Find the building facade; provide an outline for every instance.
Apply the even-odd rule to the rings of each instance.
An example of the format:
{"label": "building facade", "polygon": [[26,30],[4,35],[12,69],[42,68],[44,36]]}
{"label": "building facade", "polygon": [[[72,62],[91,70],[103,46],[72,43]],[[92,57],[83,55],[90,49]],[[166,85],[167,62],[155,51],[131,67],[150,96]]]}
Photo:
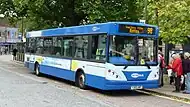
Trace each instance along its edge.
{"label": "building facade", "polygon": [[0,23],[1,21],[0,26],[0,54],[6,54],[11,53],[12,50],[17,42],[21,42],[21,37],[19,35],[18,28],[10,27],[5,20],[1,20]]}

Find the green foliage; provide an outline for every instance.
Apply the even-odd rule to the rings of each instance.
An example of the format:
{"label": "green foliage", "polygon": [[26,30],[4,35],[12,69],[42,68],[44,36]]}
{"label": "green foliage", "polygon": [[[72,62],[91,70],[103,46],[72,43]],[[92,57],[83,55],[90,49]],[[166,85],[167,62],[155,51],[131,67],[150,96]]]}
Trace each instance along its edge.
{"label": "green foliage", "polygon": [[100,22],[113,21],[138,21],[139,15],[140,15],[138,10],[138,6],[136,0],[103,0],[89,0],[89,2],[83,2],[85,7],[89,10],[86,11],[86,14],[88,14],[88,17],[87,17],[91,24],[92,23]]}
{"label": "green foliage", "polygon": [[[64,26],[78,25],[82,19],[83,19],[87,16],[86,15],[81,9],[81,4],[78,3],[82,3],[81,0],[37,0],[16,0],[12,1],[12,4],[6,3],[10,0],[5,0],[1,2],[2,4],[7,6],[6,9],[1,9],[3,14],[12,11],[14,14],[14,16],[9,14],[7,15],[11,22],[15,22],[20,21],[24,18],[27,25],[28,30],[35,30],[49,28],[55,27]],[[11,11],[10,7],[14,7],[13,8]]]}
{"label": "green foliage", "polygon": [[3,15],[8,16],[13,15],[14,9],[13,1],[11,0],[0,0],[0,14],[5,14]]}
{"label": "green foliage", "polygon": [[141,15],[141,11],[139,11],[140,7],[139,9],[140,0],[1,0],[0,4],[2,4],[6,8],[0,7],[0,13],[6,14],[12,24],[17,24],[14,22],[18,22],[19,26],[22,22],[21,18],[22,19],[23,19],[25,27],[29,30],[34,30],[50,28],[55,27],[70,26],[82,24],[93,23],[101,22],[114,21],[138,21],[138,17]]}
{"label": "green foliage", "polygon": [[158,0],[157,2],[153,2],[153,0],[150,0],[149,9],[149,22],[152,24],[156,24],[155,8],[158,8],[158,18],[161,36],[161,37],[165,43],[166,42],[174,44],[183,44],[187,42],[188,38],[187,36],[190,35],[190,17],[189,19],[190,11],[190,1],[188,0]]}

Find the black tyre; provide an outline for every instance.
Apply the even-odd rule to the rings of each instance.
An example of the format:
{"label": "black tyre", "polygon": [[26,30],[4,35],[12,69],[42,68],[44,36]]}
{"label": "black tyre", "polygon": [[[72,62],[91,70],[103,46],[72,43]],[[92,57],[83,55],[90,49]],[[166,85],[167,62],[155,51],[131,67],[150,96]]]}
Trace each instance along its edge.
{"label": "black tyre", "polygon": [[38,63],[36,63],[35,66],[35,75],[40,76],[41,72],[40,74],[40,67]]}
{"label": "black tyre", "polygon": [[86,89],[85,80],[86,82],[85,74],[83,72],[79,72],[78,74],[77,72],[76,84],[79,88],[84,89]]}

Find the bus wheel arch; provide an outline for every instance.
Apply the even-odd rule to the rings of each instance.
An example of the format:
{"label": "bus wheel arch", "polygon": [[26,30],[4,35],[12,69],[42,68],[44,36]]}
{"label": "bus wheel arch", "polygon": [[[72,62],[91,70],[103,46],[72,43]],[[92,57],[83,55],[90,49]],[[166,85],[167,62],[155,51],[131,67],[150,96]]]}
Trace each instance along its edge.
{"label": "bus wheel arch", "polygon": [[86,78],[84,71],[81,69],[77,69],[75,76],[75,82],[76,86],[82,89],[86,89],[86,84],[85,86]]}
{"label": "bus wheel arch", "polygon": [[40,76],[41,72],[40,74],[40,66],[38,62],[36,61],[34,65],[34,67],[35,75]]}

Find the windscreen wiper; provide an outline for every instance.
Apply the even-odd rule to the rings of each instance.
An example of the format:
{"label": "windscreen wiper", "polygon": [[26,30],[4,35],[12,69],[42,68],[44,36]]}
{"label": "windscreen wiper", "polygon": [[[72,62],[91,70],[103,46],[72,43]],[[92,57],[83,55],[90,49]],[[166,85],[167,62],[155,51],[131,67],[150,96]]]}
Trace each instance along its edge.
{"label": "windscreen wiper", "polygon": [[125,69],[129,66],[128,65],[127,63],[123,69]]}
{"label": "windscreen wiper", "polygon": [[148,63],[146,61],[145,63],[145,67],[146,65],[148,69],[151,69]]}
{"label": "windscreen wiper", "polygon": [[[148,69],[150,69],[152,68],[148,65],[150,64],[145,63],[145,67],[146,65]],[[129,66],[128,65],[127,63],[123,69],[125,69]]]}

